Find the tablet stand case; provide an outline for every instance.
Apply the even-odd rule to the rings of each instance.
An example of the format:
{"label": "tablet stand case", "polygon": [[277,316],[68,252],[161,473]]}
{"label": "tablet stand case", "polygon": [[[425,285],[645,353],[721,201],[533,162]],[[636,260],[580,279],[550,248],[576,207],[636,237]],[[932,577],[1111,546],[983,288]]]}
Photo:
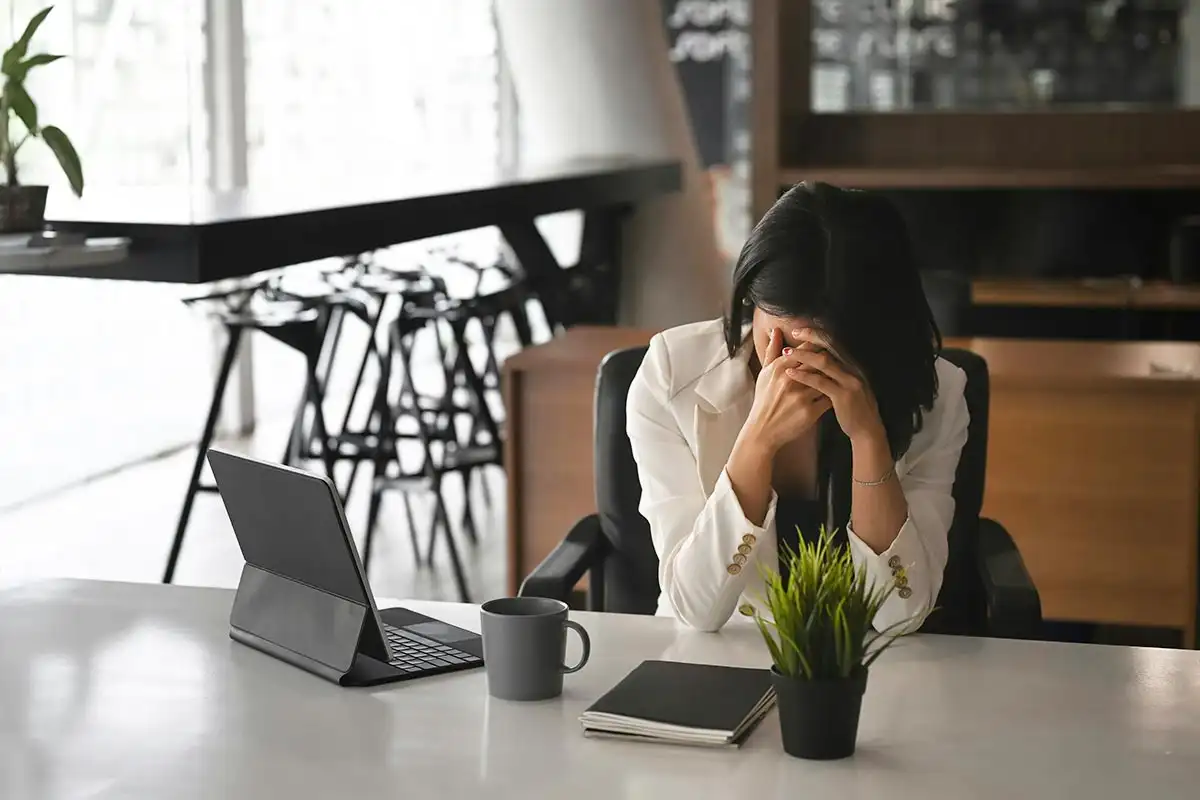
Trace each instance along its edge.
{"label": "tablet stand case", "polygon": [[236,641],[342,686],[365,686],[396,679],[401,674],[388,664],[389,657],[374,609],[247,564],[243,568],[230,617],[230,637]]}

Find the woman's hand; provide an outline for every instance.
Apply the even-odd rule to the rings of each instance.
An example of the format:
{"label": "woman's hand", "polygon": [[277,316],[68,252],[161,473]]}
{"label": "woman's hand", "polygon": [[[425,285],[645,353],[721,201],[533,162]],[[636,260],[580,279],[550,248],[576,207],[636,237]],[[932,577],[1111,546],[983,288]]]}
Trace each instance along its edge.
{"label": "woman's hand", "polygon": [[807,389],[814,390],[830,400],[841,429],[851,441],[886,440],[886,434],[874,395],[866,381],[858,370],[842,362],[832,354],[836,350],[823,332],[812,329],[793,330],[793,338],[801,344],[777,360],[790,380]]}
{"label": "woman's hand", "polygon": [[769,334],[768,344],[761,368],[756,380],[754,401],[744,429],[767,447],[772,455],[784,445],[798,438],[818,421],[822,415],[835,406],[833,398],[814,387],[810,387],[788,373],[788,369],[795,364],[784,357],[783,333],[773,328]]}

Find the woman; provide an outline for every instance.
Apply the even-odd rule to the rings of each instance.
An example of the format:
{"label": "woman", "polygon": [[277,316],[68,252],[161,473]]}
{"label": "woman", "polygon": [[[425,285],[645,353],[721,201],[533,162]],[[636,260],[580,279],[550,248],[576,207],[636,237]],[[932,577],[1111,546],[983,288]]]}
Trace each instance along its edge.
{"label": "woman", "polygon": [[732,300],[726,319],[680,326],[655,336],[629,393],[627,428],[642,487],[641,512],[649,522],[660,563],[660,614],[673,615],[694,628],[715,632],[738,610],[747,615],[764,591],[759,566],[775,570],[781,542],[795,544],[797,526],[807,540],[826,524],[873,580],[897,585],[874,621],[879,630],[932,608],[941,586],[954,507],[951,487],[968,426],[963,371],[937,356],[942,342],[924,295],[903,221],[891,205],[879,195],[803,183],[788,191],[755,226],[734,268]]}

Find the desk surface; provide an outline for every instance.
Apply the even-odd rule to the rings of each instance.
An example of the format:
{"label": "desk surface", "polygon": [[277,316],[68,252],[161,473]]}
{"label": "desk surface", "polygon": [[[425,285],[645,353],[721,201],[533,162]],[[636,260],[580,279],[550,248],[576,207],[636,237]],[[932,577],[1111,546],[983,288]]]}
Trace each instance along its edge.
{"label": "desk surface", "polygon": [[[231,592],[166,586],[65,581],[33,585],[0,594],[0,796],[40,798],[152,797],[156,798],[463,797],[512,798],[788,797],[973,798],[1194,798],[1200,767],[1200,653],[941,637],[913,637],[877,663],[864,702],[859,752],[852,760],[822,765],[783,756],[773,714],[740,751],[712,751],[588,740],[579,733],[578,713],[643,659],[659,658],[745,665],[764,664],[764,649],[751,626],[738,625],[717,636],[680,630],[669,619],[576,614],[593,638],[592,663],[568,679],[562,700],[522,705],[488,699],[483,672],[445,676],[370,690],[341,689],[234,643],[225,635]],[[413,602],[411,607],[477,630],[479,613],[471,606]]]}

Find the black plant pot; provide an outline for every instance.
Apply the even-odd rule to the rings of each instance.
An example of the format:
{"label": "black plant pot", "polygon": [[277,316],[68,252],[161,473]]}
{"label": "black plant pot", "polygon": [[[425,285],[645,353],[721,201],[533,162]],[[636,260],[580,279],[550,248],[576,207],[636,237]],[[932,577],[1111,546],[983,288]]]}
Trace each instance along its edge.
{"label": "black plant pot", "polygon": [[47,201],[47,186],[5,186],[0,186],[0,234],[35,232],[42,230],[44,226],[46,201]]}
{"label": "black plant pot", "polygon": [[819,760],[839,759],[851,756],[855,751],[861,705],[867,682],[868,672],[864,669],[843,680],[806,680],[784,676],[772,667],[772,679],[776,694],[783,748],[790,755],[801,758]]}

